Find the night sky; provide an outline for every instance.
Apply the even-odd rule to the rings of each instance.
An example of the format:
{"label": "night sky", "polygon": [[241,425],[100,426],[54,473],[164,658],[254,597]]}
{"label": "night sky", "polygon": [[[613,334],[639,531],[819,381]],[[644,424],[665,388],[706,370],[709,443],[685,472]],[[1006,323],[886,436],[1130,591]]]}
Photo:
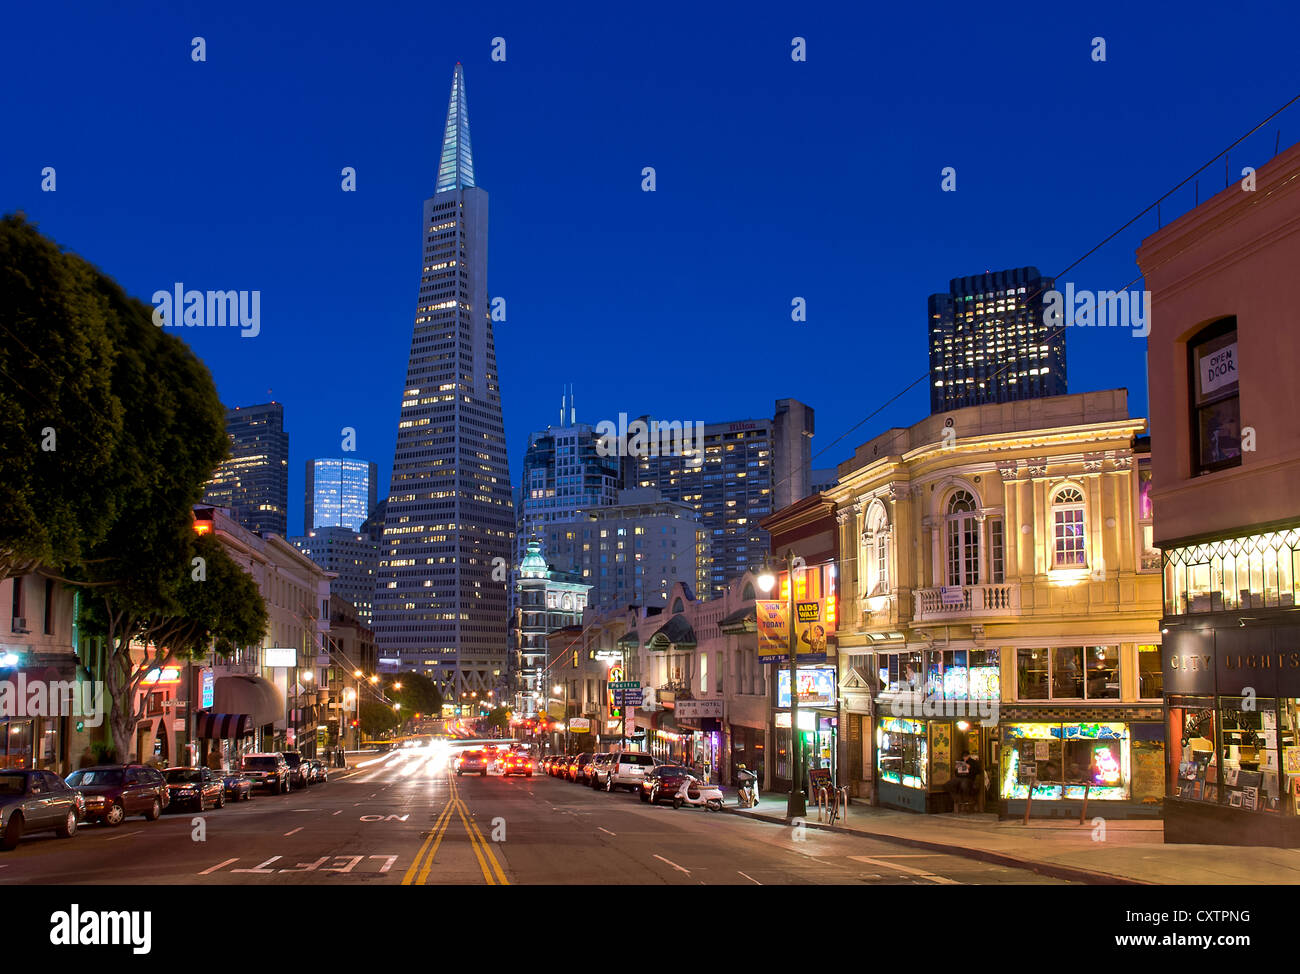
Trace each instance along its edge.
{"label": "night sky", "polygon": [[[1132,3],[867,6],[746,3],[734,17],[702,5],[617,4],[618,10],[527,4],[7,4],[0,23],[5,40],[0,210],[25,212],[47,235],[96,264],[142,300],[181,281],[189,288],[261,290],[261,335],[218,329],[180,331],[211,369],[225,404],[283,401],[291,439],[290,534],[301,529],[303,460],[339,452],[341,427],[356,427],[359,457],[377,461],[385,497],[419,279],[421,202],[432,194],[452,71],[464,62],[477,182],[491,194],[489,290],[508,304],[495,333],[512,472],[516,479],[528,432],[557,420],[562,383],[575,383],[579,421],[615,420],[619,412],[694,421],[770,416],[775,398],[797,397],[817,409],[814,467],[832,466],[881,430],[928,414],[927,382],[852,431],[846,432],[928,369],[926,299],[954,277],[1029,264],[1055,275],[1296,94],[1297,5],[1241,10],[1197,2],[1145,13]],[[1123,330],[1069,331],[1070,391],[1127,386],[1134,414],[1146,411],[1145,343]],[[1151,213],[1060,280],[1093,289],[1141,288],[1133,250],[1157,225]],[[1232,152],[1233,175],[1300,139],[1300,104]],[[1222,160],[1199,177],[1201,200],[1225,186]],[[1193,205],[1191,184],[1162,207],[1165,222]],[[358,192],[341,192],[342,167],[356,167]],[[656,167],[657,192],[642,192],[642,167]],[[940,191],[943,167],[956,168],[957,192]],[[191,37],[205,38],[207,62],[191,61]],[[792,298],[807,299],[807,322],[791,321]],[[793,37],[806,38],[807,62],[791,61]],[[41,170],[56,169],[56,192],[41,192]],[[1106,62],[1091,59],[1095,36],[1106,39]],[[506,61],[491,60],[494,37],[505,38]]]}

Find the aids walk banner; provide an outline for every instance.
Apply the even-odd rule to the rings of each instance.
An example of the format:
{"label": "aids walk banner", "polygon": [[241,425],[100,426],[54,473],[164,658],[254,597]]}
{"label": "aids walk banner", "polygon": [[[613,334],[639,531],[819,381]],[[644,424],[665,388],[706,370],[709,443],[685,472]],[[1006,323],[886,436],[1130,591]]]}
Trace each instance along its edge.
{"label": "aids walk banner", "polygon": [[[800,663],[824,662],[827,658],[828,637],[834,632],[834,624],[828,618],[826,599],[795,601],[797,644],[797,658]],[[756,601],[756,614],[759,661],[763,663],[780,662],[789,658],[789,630],[787,624],[788,609],[785,602],[773,600]]]}

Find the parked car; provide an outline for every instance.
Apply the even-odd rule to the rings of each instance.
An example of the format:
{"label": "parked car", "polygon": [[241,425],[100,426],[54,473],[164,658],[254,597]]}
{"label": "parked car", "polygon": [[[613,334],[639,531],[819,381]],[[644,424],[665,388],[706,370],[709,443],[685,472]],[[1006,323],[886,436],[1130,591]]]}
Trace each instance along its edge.
{"label": "parked car", "polygon": [[532,777],[534,772],[534,763],[527,753],[522,751],[511,751],[501,760],[501,775],[506,776],[514,774]]}
{"label": "parked car", "polygon": [[225,801],[225,790],[223,780],[208,768],[186,767],[166,768],[163,774],[170,792],[170,807],[176,808],[192,806],[201,812],[208,808],[209,803],[219,808],[224,807]]}
{"label": "parked car", "polygon": [[557,777],[562,777],[572,757],[567,754],[557,754],[552,756],[548,769],[548,773],[552,776]]}
{"label": "parked car", "polygon": [[310,777],[309,766],[299,751],[291,750],[281,752],[290,770],[291,783],[295,786],[307,787],[310,783]]}
{"label": "parked car", "polygon": [[684,777],[690,774],[690,770],[682,766],[674,765],[658,765],[645,774],[641,783],[640,800],[645,803],[657,803],[661,801],[671,801],[681,784]]}
{"label": "parked car", "polygon": [[291,777],[289,767],[282,754],[278,752],[245,754],[242,759],[241,768],[243,775],[253,782],[255,787],[263,787],[277,794],[291,790]]}
{"label": "parked car", "polygon": [[605,787],[606,780],[614,755],[610,753],[601,753],[595,755],[590,763],[586,766],[584,780],[594,789],[601,789]]}
{"label": "parked car", "polygon": [[85,822],[99,821],[114,827],[120,825],[128,815],[142,815],[149,821],[157,820],[169,803],[170,794],[163,776],[157,769],[141,764],[125,765],[100,765],[75,771],[66,778],[66,784],[80,792],[85,800]]}
{"label": "parked car", "polygon": [[488,773],[488,761],[484,751],[477,749],[463,751],[455,760],[454,769],[457,776],[467,773],[476,773],[486,777]]}
{"label": "parked car", "polygon": [[570,780],[580,783],[586,783],[586,775],[587,769],[594,758],[596,754],[589,752],[583,752],[578,754],[570,765]]}
{"label": "parked car", "polygon": [[229,771],[215,771],[214,775],[222,780],[226,800],[234,802],[251,800],[255,782],[249,778],[244,776],[240,771],[231,770]]}
{"label": "parked car", "polygon": [[24,835],[35,832],[52,830],[61,838],[69,838],[76,834],[78,822],[84,811],[84,798],[55,774],[45,771],[25,769],[0,770],[0,849],[13,850]]}
{"label": "parked car", "polygon": [[653,770],[655,766],[654,758],[649,754],[641,752],[615,752],[604,780],[605,790],[611,792],[620,788],[626,788],[633,791],[639,791],[645,775]]}
{"label": "parked car", "polygon": [[325,763],[319,760],[313,760],[309,762],[310,766],[309,783],[313,784],[318,783],[328,783],[328,771]]}

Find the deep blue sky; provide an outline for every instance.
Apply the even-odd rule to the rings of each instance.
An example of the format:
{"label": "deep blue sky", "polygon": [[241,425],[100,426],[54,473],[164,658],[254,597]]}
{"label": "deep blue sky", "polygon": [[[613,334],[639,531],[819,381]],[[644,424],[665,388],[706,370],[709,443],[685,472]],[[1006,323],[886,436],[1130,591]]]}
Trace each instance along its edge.
{"label": "deep blue sky", "polygon": [[[580,420],[595,422],[621,412],[703,421],[769,415],[776,397],[796,396],[817,409],[816,466],[831,466],[888,425],[909,425],[929,412],[926,383],[834,445],[832,441],[927,369],[925,300],[953,277],[1031,263],[1054,275],[1298,91],[1295,4],[1250,14],[1200,2],[1148,13],[1134,4],[913,4],[818,10],[807,4],[751,3],[724,15],[703,4],[672,5],[400,4],[312,3],[8,4],[0,19],[6,54],[0,100],[8,138],[0,157],[0,210],[22,210],[56,241],[91,260],[143,300],[172,284],[262,291],[262,335],[252,340],[224,330],[182,332],[209,366],[227,405],[282,400],[291,437],[290,533],[301,527],[303,460],[338,453],[340,427],[359,430],[358,456],[378,462],[386,494],[419,275],[421,202],[432,194],[453,63],[464,62],[478,182],[491,193],[490,293],[507,298],[508,318],[495,332],[514,476],[529,432],[557,419],[561,384],[576,384]],[[1070,331],[1070,391],[1127,386],[1134,414],[1146,412],[1145,344],[1122,331]],[[1153,214],[1067,276],[1080,287],[1116,290],[1138,276],[1133,249],[1156,226]],[[1233,172],[1271,156],[1277,124],[1233,154]],[[1300,140],[1300,110],[1279,119],[1283,147]],[[1201,177],[1201,199],[1224,186],[1222,162]],[[357,167],[359,192],[340,192],[341,168]],[[642,166],[657,167],[658,192],[640,191]],[[940,192],[940,169],[957,168],[957,193]],[[191,62],[191,37],[207,38],[207,63]],[[790,321],[792,297],[807,298],[808,322]],[[57,168],[57,192],[40,192],[42,167]],[[807,38],[808,62],[791,62],[793,36]],[[1106,38],[1107,62],[1090,60],[1090,38]],[[494,36],[506,38],[506,62],[489,59]],[[1191,207],[1191,186],[1164,213]]]}

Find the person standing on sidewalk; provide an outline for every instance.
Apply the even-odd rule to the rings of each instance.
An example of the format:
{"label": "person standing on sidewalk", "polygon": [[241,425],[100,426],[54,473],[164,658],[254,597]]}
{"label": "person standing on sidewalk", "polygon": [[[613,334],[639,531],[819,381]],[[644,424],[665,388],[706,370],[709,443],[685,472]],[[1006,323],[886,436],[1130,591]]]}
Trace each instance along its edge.
{"label": "person standing on sidewalk", "polygon": [[968,800],[970,796],[972,779],[969,752],[964,752],[961,760],[954,763],[953,770],[953,776],[947,786],[954,803],[954,812],[960,814],[961,804]]}
{"label": "person standing on sidewalk", "polygon": [[969,771],[969,778],[971,793],[975,803],[976,810],[982,813],[984,808],[986,788],[985,773],[981,763],[976,754],[968,753],[966,760]]}

